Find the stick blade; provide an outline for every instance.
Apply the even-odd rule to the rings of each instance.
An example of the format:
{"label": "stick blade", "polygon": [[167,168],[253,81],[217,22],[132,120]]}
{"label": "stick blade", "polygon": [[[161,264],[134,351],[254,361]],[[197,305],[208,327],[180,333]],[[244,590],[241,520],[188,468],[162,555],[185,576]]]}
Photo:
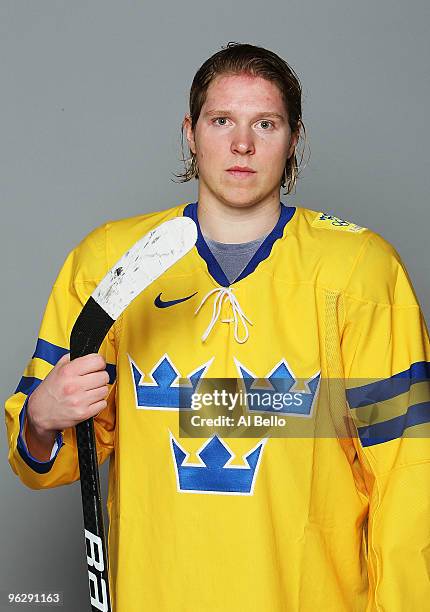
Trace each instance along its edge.
{"label": "stick blade", "polygon": [[117,319],[125,309],[146,287],[160,276],[193,248],[197,239],[197,228],[195,222],[187,217],[177,217],[163,223],[148,233],[131,247],[109,271],[99,284],[91,296],[113,320]]}

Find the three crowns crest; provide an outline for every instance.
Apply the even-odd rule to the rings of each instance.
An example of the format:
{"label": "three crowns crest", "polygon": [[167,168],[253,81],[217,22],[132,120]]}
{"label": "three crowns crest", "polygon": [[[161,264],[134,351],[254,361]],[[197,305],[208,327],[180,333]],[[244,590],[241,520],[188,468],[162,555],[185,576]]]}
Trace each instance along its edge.
{"label": "three crowns crest", "polygon": [[[178,491],[184,493],[197,493],[243,495],[252,495],[267,438],[263,439],[243,456],[243,465],[231,464],[235,456],[227,444],[216,434],[205,442],[197,454],[200,463],[195,464],[188,461],[190,455],[170,433],[170,444]],[[192,396],[211,364],[213,359],[201,365],[186,376],[189,382],[188,387],[179,386],[180,374],[166,353],[156,363],[150,373],[151,382],[143,382],[143,373],[129,355],[129,361],[135,390],[136,408],[151,410],[190,410]],[[320,371],[305,381],[299,406],[282,406],[276,411],[293,416],[310,416],[317,396],[320,379]],[[285,360],[281,360],[267,375],[267,381],[271,388],[271,393],[286,394],[296,389],[298,382]],[[260,379],[235,359],[237,368],[246,390],[252,394],[267,393],[269,389],[257,386]],[[266,408],[260,404],[257,411],[274,411],[271,407]],[[253,412],[252,406],[248,405],[248,411]]]}
{"label": "three crowns crest", "polygon": [[190,464],[186,461],[189,455],[175,439],[170,432],[171,446],[175,468],[178,490],[182,492],[231,494],[242,495],[252,495],[255,481],[263,449],[266,439],[261,440],[256,446],[242,457],[246,465],[240,466],[234,465],[228,466],[235,456],[223,440],[216,435],[206,441],[197,454],[202,463],[198,464]]}

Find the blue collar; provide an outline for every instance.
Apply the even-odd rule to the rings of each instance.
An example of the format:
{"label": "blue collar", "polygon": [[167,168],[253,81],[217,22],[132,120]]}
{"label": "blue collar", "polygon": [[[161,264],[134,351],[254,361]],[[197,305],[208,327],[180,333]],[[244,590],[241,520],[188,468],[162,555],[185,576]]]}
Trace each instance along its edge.
{"label": "blue collar", "polygon": [[219,285],[227,287],[241,280],[253,272],[261,261],[265,260],[270,254],[275,241],[282,237],[285,226],[291,220],[297,208],[284,205],[281,201],[281,210],[279,218],[275,226],[268,236],[264,240],[240,275],[235,279],[234,283],[230,283],[209,248],[204,238],[198,221],[197,208],[198,202],[188,204],[184,209],[183,215],[192,219],[197,224],[198,236],[196,246],[200,257],[206,262],[209,273]]}

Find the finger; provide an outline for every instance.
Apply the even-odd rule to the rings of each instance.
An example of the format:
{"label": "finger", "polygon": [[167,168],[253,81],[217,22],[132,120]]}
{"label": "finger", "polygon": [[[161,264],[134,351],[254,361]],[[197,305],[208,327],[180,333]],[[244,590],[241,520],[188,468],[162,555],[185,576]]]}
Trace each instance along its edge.
{"label": "finger", "polygon": [[107,406],[107,402],[106,400],[102,400],[100,401],[95,403],[90,406],[91,411],[91,415],[94,417],[98,416]]}
{"label": "finger", "polygon": [[87,391],[101,387],[105,386],[109,383],[110,377],[106,370],[100,371],[83,375],[80,380],[81,387],[83,391]]}
{"label": "finger", "polygon": [[85,420],[92,417],[96,417],[99,414],[104,410],[105,410],[107,406],[107,402],[106,399],[102,399],[92,404],[87,408],[86,413]]}
{"label": "finger", "polygon": [[85,392],[83,396],[83,403],[88,406],[94,403],[102,400],[107,398],[108,392],[108,386],[104,386],[96,389],[93,389]]}
{"label": "finger", "polygon": [[107,407],[107,401],[104,399],[96,402],[92,404],[86,409],[85,413],[85,417],[80,417],[76,422],[75,420],[75,425],[84,421],[99,414]]}
{"label": "finger", "polygon": [[96,353],[92,353],[75,359],[70,362],[69,369],[70,373],[74,374],[83,375],[99,371],[104,370],[106,366],[106,362],[102,355]]}

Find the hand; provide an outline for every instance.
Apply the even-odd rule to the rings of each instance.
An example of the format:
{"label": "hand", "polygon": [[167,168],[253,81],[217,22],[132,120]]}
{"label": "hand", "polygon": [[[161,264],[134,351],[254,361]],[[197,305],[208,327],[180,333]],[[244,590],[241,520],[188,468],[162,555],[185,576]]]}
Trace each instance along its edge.
{"label": "hand", "polygon": [[55,433],[69,427],[74,426],[83,421],[100,413],[107,405],[108,384],[109,376],[107,372],[105,359],[99,353],[93,353],[70,361],[70,355],[66,354],[60,359],[51,371],[29,397],[27,412],[29,429],[33,430],[39,438],[52,439]]}

